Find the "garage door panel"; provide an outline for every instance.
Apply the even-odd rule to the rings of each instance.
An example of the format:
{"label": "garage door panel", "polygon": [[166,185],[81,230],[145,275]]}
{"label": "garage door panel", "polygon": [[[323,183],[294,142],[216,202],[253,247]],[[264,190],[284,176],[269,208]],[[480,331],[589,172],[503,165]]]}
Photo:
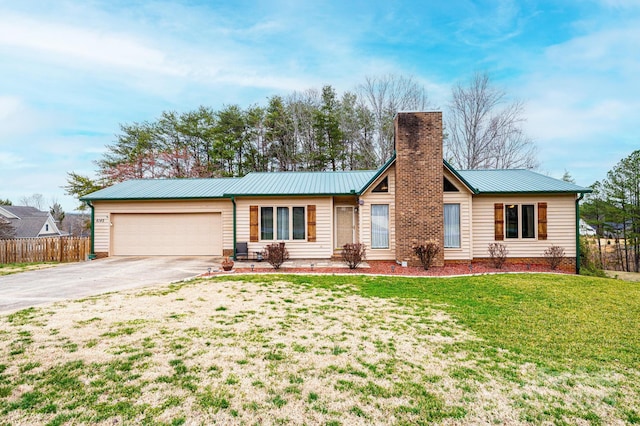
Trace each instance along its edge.
{"label": "garage door panel", "polygon": [[112,230],[113,255],[207,255],[222,256],[222,222],[220,213],[201,213],[167,214],[159,213],[157,214],[112,214],[111,221],[113,225]]}

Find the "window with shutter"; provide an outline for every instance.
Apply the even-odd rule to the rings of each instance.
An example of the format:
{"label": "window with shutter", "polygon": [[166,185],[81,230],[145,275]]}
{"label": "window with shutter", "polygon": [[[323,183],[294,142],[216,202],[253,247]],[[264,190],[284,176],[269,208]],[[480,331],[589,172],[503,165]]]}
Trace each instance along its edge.
{"label": "window with shutter", "polygon": [[258,206],[250,206],[250,242],[258,242]]}
{"label": "window with shutter", "polygon": [[316,205],[307,205],[307,242],[316,242]]}
{"label": "window with shutter", "polygon": [[495,203],[494,206],[494,238],[496,241],[500,241],[504,239],[504,207],[502,203]]}
{"label": "window with shutter", "polygon": [[539,202],[538,205],[538,240],[547,240],[547,202]]}

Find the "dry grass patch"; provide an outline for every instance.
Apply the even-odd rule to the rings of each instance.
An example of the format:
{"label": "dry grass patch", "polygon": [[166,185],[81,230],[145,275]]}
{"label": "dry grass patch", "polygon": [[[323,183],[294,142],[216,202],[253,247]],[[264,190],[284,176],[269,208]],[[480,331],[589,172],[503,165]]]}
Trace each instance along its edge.
{"label": "dry grass patch", "polygon": [[47,262],[43,263],[18,263],[0,264],[0,276],[35,270],[44,269],[52,267],[59,265],[59,263],[53,262]]}
{"label": "dry grass patch", "polygon": [[447,306],[406,299],[370,297],[356,294],[358,287],[337,283],[328,289],[302,283],[203,280],[140,291],[130,291],[18,312],[0,319],[0,414],[10,424],[117,423],[180,424],[346,424],[494,423],[513,424],[565,419],[568,423],[622,421],[619,408],[638,401],[638,394],[611,395],[624,390],[625,377],[608,372],[554,373],[524,361],[508,350],[492,348],[447,313]]}

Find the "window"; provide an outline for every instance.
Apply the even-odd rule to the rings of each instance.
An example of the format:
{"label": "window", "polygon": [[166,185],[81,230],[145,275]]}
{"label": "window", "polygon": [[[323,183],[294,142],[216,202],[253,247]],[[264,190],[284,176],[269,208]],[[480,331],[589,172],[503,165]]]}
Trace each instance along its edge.
{"label": "window", "polygon": [[389,205],[379,205],[373,204],[371,207],[371,245],[372,249],[389,249]]}
{"label": "window", "polygon": [[371,191],[374,192],[388,192],[388,177],[386,177]]}
{"label": "window", "polygon": [[518,205],[507,205],[505,214],[506,218],[506,238],[518,238]]}
{"label": "window", "polygon": [[444,204],[444,248],[458,248],[461,246],[460,227],[460,204]]}
{"label": "window", "polygon": [[274,234],[276,240],[286,241],[291,239],[296,240],[305,240],[306,235],[305,220],[305,207],[275,207],[276,214],[274,227],[274,207],[260,207],[260,240],[274,240]]}
{"label": "window", "polygon": [[521,225],[522,233],[522,238],[535,238],[535,220],[534,205],[521,205],[522,217],[522,227]]}
{"label": "window", "polygon": [[260,223],[261,227],[261,240],[273,240],[273,207],[261,207],[261,219]]}
{"label": "window", "polygon": [[45,231],[49,231],[49,226],[47,223],[45,226]]}
{"label": "window", "polygon": [[446,192],[459,192],[458,188],[454,185],[445,177],[443,179],[443,191]]}
{"label": "window", "polygon": [[293,240],[305,240],[305,207],[292,207],[293,213]]}
{"label": "window", "polygon": [[277,207],[277,240],[289,240],[289,207]]}
{"label": "window", "polygon": [[520,205],[512,204],[505,206],[505,218],[506,238],[535,238],[535,205]]}

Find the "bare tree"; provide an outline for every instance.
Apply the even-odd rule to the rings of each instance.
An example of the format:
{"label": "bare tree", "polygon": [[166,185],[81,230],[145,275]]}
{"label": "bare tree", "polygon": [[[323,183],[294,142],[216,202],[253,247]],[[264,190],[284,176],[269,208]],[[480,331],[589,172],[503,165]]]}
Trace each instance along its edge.
{"label": "bare tree", "polygon": [[378,164],[383,164],[393,153],[394,148],[393,141],[394,130],[393,125],[393,118],[398,111],[409,110],[424,110],[430,106],[426,89],[411,77],[399,76],[391,74],[374,77],[367,77],[364,84],[360,84],[357,88],[357,92],[364,105],[372,112],[375,125],[375,139],[374,146]]}
{"label": "bare tree", "polygon": [[35,193],[30,196],[23,196],[20,200],[20,204],[26,206],[33,207],[39,210],[43,210],[45,205],[44,198],[42,194]]}
{"label": "bare tree", "polygon": [[493,86],[487,73],[476,73],[466,86],[459,84],[452,89],[452,97],[446,122],[448,135],[445,147],[446,157],[457,167],[464,169],[499,168],[520,168],[533,169],[538,166],[534,142],[523,133],[522,125],[525,120],[523,116],[523,103],[518,100],[508,103],[505,92]]}

